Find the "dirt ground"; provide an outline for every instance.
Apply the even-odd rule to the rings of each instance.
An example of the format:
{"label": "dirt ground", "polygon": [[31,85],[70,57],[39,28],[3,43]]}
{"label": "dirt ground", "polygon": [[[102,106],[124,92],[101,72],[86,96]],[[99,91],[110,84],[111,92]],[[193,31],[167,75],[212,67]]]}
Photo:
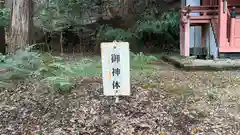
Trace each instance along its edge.
{"label": "dirt ground", "polygon": [[240,85],[239,78],[240,72],[236,71],[206,72],[188,72],[179,70],[163,63],[160,70],[153,70],[151,74],[142,74],[132,77],[131,81],[132,87],[132,95],[129,97],[120,97],[120,103],[114,104],[112,99],[102,96],[101,78],[97,77],[77,77],[78,83],[71,93],[62,94],[52,93],[43,85],[30,80],[13,88],[0,92],[0,135],[34,134],[43,135],[133,135],[195,135],[199,134],[208,135],[240,135],[240,90],[239,92]]}

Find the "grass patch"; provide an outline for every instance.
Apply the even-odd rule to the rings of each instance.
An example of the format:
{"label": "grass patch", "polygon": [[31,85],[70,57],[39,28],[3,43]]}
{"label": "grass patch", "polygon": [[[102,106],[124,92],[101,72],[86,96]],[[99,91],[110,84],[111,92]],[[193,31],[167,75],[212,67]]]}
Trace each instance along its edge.
{"label": "grass patch", "polygon": [[[4,60],[0,63],[0,68],[5,69],[9,69],[9,72],[4,73],[0,79],[2,85],[0,84],[1,87],[5,87],[4,84],[9,82],[10,83],[15,79],[21,77],[20,79],[24,80],[24,78],[28,77],[32,77],[32,79],[39,79],[38,82],[43,81],[51,87],[57,90],[64,89],[59,91],[65,91],[63,90],[69,91],[76,82],[71,81],[76,77],[92,77],[101,76],[102,72],[101,66],[101,56],[92,56],[86,57],[80,56],[82,57],[72,59],[64,60],[65,58],[52,56],[51,54],[47,53],[42,54],[37,52],[32,52],[28,49],[24,50],[19,50],[16,55],[4,57],[6,56],[0,57]],[[131,53],[130,66],[131,76],[137,76],[143,74],[147,74],[152,72],[158,68],[157,65],[148,64],[149,62],[159,60],[154,56],[149,56],[141,54],[135,54]]]}
{"label": "grass patch", "polygon": [[[92,57],[88,56],[90,57],[80,58],[76,58],[76,60],[72,62],[69,63],[69,66],[71,66],[73,70],[74,74],[72,75],[76,77],[79,76],[101,76],[102,71],[101,66],[101,59],[99,55],[98,57],[96,56]],[[133,56],[130,61],[131,75],[137,75],[143,73],[149,73],[153,71],[161,68],[159,65],[149,64],[148,63],[149,61],[158,60],[155,56],[151,56],[140,55],[136,56]]]}

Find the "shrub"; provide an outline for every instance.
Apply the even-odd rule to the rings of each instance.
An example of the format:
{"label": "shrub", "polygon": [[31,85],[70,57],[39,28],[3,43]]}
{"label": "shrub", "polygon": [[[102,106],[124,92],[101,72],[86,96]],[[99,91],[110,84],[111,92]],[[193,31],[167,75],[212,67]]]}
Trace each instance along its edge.
{"label": "shrub", "polygon": [[1,8],[0,11],[0,26],[6,27],[7,26],[10,24],[10,15],[11,11],[10,8]]}
{"label": "shrub", "polygon": [[138,36],[134,33],[130,32],[132,31],[122,29],[120,28],[113,28],[106,25],[101,25],[99,29],[100,29],[98,33],[98,39],[99,37],[101,41],[115,41],[113,40],[122,41],[127,41],[133,38],[138,38]]}
{"label": "shrub", "polygon": [[2,69],[6,69],[6,72],[2,73],[0,76],[0,87],[7,87],[5,86],[11,84],[12,81],[19,79],[23,80],[30,77],[34,79],[38,79],[45,82],[54,89],[61,90],[69,90],[74,84],[67,76],[68,76],[73,73],[73,72],[70,67],[65,64],[61,58],[52,56],[52,55],[48,53],[42,54],[37,52],[31,51],[32,46],[30,47],[25,49],[21,49],[17,51],[14,55],[10,55],[6,56],[2,55],[0,56],[1,60],[1,67]]}

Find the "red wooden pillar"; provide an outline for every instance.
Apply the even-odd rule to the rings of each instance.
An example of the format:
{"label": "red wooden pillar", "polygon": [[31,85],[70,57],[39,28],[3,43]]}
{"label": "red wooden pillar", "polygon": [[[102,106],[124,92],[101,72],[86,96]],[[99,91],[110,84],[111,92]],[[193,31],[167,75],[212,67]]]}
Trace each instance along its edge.
{"label": "red wooden pillar", "polygon": [[[218,37],[218,41],[220,49],[220,51],[222,47],[225,48],[227,44],[227,11],[228,13],[227,9],[228,11],[227,4],[227,0],[226,1],[225,5],[224,2],[224,0],[220,0],[218,1],[219,3],[219,21],[218,25],[219,23]],[[224,11],[225,8],[225,13]],[[224,7],[225,6],[227,7]]]}
{"label": "red wooden pillar", "polygon": [[188,19],[184,27],[184,35],[185,39],[184,46],[184,56],[190,56],[190,20]]}
{"label": "red wooden pillar", "polygon": [[180,26],[180,54],[183,56],[189,56],[190,54],[190,26],[189,13],[186,9],[182,9],[180,12],[181,14],[180,23],[181,21]]}
{"label": "red wooden pillar", "polygon": [[[180,23],[179,28],[180,26],[180,55],[183,56],[184,56],[184,29],[183,24]],[[181,23],[181,20],[180,21]]]}

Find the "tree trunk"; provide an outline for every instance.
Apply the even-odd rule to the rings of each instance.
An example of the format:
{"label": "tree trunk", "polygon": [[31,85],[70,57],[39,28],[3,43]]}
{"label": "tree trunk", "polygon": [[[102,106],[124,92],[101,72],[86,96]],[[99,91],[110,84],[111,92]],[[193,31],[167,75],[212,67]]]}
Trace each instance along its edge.
{"label": "tree trunk", "polygon": [[0,53],[4,54],[5,56],[6,52],[6,48],[5,37],[5,28],[2,26],[0,26]]}
{"label": "tree trunk", "polygon": [[10,34],[11,41],[8,49],[9,53],[14,53],[17,49],[24,48],[28,47],[31,43],[32,45],[33,26],[33,4],[32,0],[13,0],[12,12],[11,31],[10,30],[11,36]]}
{"label": "tree trunk", "polygon": [[60,35],[60,53],[61,51],[60,56],[63,56],[64,51],[63,48],[63,32],[61,32]]}
{"label": "tree trunk", "polygon": [[[0,26],[0,53],[5,54],[6,52],[6,46],[5,43],[6,45],[5,40],[5,30],[4,26]],[[4,1],[1,1],[0,4],[0,8],[4,8]]]}

